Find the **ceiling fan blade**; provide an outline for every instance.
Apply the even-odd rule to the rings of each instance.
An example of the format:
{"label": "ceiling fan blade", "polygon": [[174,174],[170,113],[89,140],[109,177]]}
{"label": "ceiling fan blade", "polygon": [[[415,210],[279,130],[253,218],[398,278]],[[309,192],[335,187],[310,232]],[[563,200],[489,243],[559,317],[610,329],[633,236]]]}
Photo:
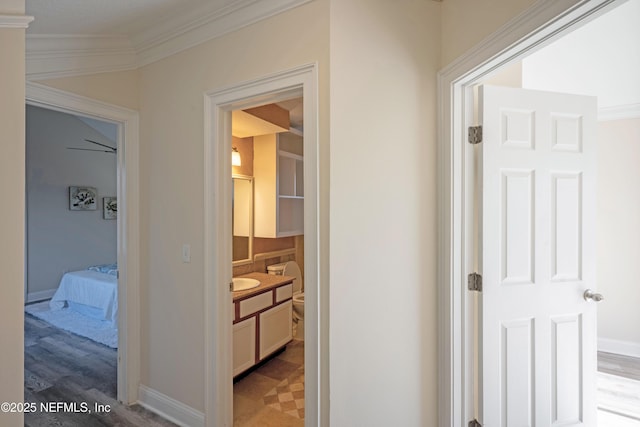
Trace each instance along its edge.
{"label": "ceiling fan blade", "polygon": [[85,151],[102,152],[106,153],[115,154],[115,151],[105,150],[92,149],[80,148],[70,147],[66,147],[67,149]]}
{"label": "ceiling fan blade", "polygon": [[117,148],[101,143],[88,139],[84,139],[85,141],[101,146],[109,149],[116,153],[117,149]]}

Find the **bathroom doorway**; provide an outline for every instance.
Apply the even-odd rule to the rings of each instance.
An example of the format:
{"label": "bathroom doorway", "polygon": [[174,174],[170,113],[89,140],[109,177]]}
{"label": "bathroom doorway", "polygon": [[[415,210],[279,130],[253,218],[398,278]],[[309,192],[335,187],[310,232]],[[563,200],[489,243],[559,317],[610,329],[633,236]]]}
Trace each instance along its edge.
{"label": "bathroom doorway", "polygon": [[303,298],[304,242],[304,137],[303,97],[297,97],[246,109],[232,111],[232,190],[231,194],[232,220],[231,228],[233,279],[232,301],[234,305],[232,333],[233,343],[233,421],[236,426],[261,424],[267,426],[304,425],[304,302]]}
{"label": "bathroom doorway", "polygon": [[[298,343],[295,352],[288,343],[288,349],[272,358],[268,364],[292,367],[286,358],[293,353],[303,354],[304,407],[303,416],[312,424],[319,424],[320,408],[325,406],[319,397],[327,393],[320,391],[320,358],[319,303],[319,278],[318,171],[316,66],[309,65],[206,94],[205,115],[205,208],[206,218],[205,255],[211,262],[205,269],[206,290],[205,301],[206,384],[205,421],[206,426],[233,424],[234,412],[241,409],[237,403],[234,408],[233,365],[233,321],[235,317],[230,288],[234,272],[239,275],[257,261],[264,268],[276,258],[284,262],[288,258],[300,260],[305,292],[305,322],[304,351]],[[300,184],[304,197],[296,196],[302,206],[302,224],[292,223],[303,228],[302,238],[293,234],[284,236],[295,242],[289,248],[261,247],[262,242],[253,241],[251,257],[233,267],[233,168],[231,163],[234,141],[232,134],[232,112],[275,104],[285,109],[301,99],[304,128],[302,134],[303,156],[300,163]],[[246,147],[235,146],[244,164],[245,158],[242,152]],[[236,169],[236,175],[248,177],[247,172]],[[258,253],[268,253],[262,261]],[[300,425],[304,424],[303,418],[298,418]],[[280,209],[292,211],[284,205]],[[255,370],[266,367],[266,363]]]}

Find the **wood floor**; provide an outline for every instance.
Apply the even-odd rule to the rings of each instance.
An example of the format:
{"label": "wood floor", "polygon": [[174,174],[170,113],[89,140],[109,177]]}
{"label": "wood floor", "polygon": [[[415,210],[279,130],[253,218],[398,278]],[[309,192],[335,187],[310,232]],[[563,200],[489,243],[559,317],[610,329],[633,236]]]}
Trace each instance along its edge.
{"label": "wood floor", "polygon": [[597,376],[598,394],[598,427],[640,427],[640,359],[621,355],[598,352],[598,372]]}
{"label": "wood floor", "polygon": [[[25,413],[25,426],[32,427],[58,426],[71,427],[113,426],[132,427],[156,426],[164,427],[176,425],[137,405],[129,407],[118,403],[116,399],[117,387],[117,352],[113,349],[54,327],[45,322],[25,313],[25,402],[36,403],[37,412]],[[70,407],[59,406],[60,412],[42,411],[41,405],[57,405],[56,401],[76,406],[77,412],[69,412]],[[84,412],[83,403],[90,412]]]}
{"label": "wood floor", "polygon": [[634,380],[640,381],[640,358],[602,352],[598,352],[598,371],[613,375],[619,376]]}
{"label": "wood floor", "polygon": [[[37,412],[25,414],[25,426],[32,427],[58,426],[71,427],[113,426],[134,427],[155,426],[164,427],[176,425],[136,405],[130,407],[119,404],[116,400],[117,354],[115,350],[89,340],[61,330],[25,313],[25,402],[32,402],[39,406]],[[259,420],[261,425],[302,425],[303,410],[299,419],[275,410],[264,400],[264,396],[285,379],[291,377],[302,364],[304,348],[301,341],[275,359],[273,364],[267,365],[234,385],[234,401],[235,425],[251,425]],[[600,352],[598,356],[598,370],[603,373],[633,382],[640,382],[640,359]],[[599,427],[640,426],[640,420],[605,411],[599,411]],[[48,404],[52,402],[75,403],[80,410],[83,402],[92,413],[48,412],[40,411],[40,403]],[[111,411],[95,411],[95,404],[108,405]],[[269,424],[269,418],[276,424]]]}

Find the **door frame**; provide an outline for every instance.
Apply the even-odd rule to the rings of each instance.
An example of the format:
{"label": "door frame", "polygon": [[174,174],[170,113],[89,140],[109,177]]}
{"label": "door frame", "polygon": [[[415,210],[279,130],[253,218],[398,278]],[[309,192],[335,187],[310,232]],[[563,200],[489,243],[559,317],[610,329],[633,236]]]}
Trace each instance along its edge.
{"label": "door frame", "polygon": [[323,278],[320,274],[320,214],[318,112],[318,79],[317,64],[313,63],[204,93],[204,106],[205,229],[204,240],[205,278],[204,310],[205,320],[205,423],[207,427],[233,425],[232,348],[232,315],[229,286],[232,276],[231,202],[232,175],[231,166],[231,111],[260,105],[303,95],[304,127],[304,171],[305,335],[305,424],[310,425],[328,425],[327,398],[329,392],[321,385],[328,384],[328,372],[323,369],[328,352],[326,346],[326,328],[321,328],[321,319],[327,319],[327,305],[321,302],[320,284]]}
{"label": "door frame", "polygon": [[109,122],[117,125],[117,195],[119,203],[119,214],[117,228],[117,257],[119,273],[118,288],[118,327],[117,400],[126,404],[137,403],[140,378],[140,329],[139,260],[139,148],[138,139],[139,119],[138,112],[32,82],[26,82],[26,104],[47,109]]}
{"label": "door frame", "polygon": [[532,52],[554,41],[627,0],[580,0],[570,7],[564,2],[538,0],[534,5],[507,23],[473,49],[460,57],[438,73],[438,231],[438,254],[439,348],[438,360],[439,382],[439,426],[465,426],[476,414],[476,344],[474,338],[475,297],[466,290],[466,275],[474,269],[473,213],[472,196],[477,182],[473,173],[472,150],[466,142],[466,127],[473,123],[473,86],[498,69],[520,60]]}

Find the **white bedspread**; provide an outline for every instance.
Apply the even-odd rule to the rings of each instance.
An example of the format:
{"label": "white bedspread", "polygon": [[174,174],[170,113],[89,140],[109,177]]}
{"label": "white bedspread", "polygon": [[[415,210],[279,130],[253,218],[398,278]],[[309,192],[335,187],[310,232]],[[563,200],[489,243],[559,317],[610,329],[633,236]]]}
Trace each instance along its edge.
{"label": "white bedspread", "polygon": [[118,304],[117,295],[117,277],[108,274],[87,270],[65,273],[56,292],[50,302],[50,308],[53,310],[59,310],[65,307],[67,302],[79,303],[91,307],[98,308],[102,313],[104,320],[109,320],[115,325],[117,322]]}

